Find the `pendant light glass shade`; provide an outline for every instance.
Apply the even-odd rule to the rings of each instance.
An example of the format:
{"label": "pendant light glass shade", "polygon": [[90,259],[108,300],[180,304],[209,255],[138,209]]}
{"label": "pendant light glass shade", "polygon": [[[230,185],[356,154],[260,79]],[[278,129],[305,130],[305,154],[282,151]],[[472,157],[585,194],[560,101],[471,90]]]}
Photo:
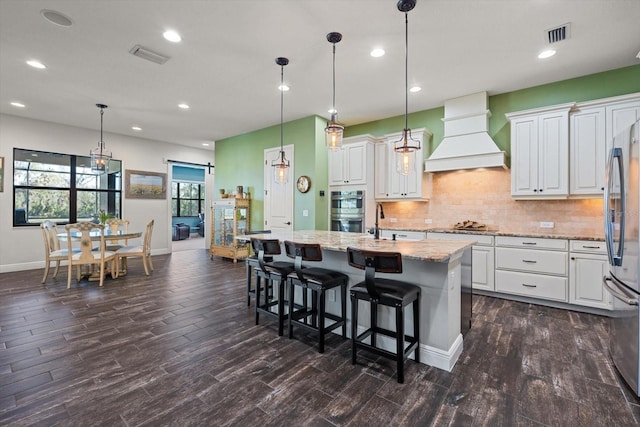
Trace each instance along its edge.
{"label": "pendant light glass shade", "polygon": [[399,0],[397,4],[398,10],[405,14],[405,125],[401,139],[394,144],[394,150],[396,154],[396,168],[397,172],[403,175],[408,175],[416,172],[416,151],[420,150],[421,146],[420,141],[412,139],[411,131],[408,125],[408,96],[409,92],[408,83],[408,12],[415,8],[416,0]]}
{"label": "pendant light glass shade", "polygon": [[335,44],[341,41],[342,35],[337,32],[332,32],[327,35],[327,40],[333,44],[333,82],[332,86],[333,90],[333,101],[330,120],[325,128],[325,132],[327,148],[332,151],[336,151],[342,147],[342,143],[344,128],[342,125],[337,122],[337,112],[335,102],[335,55],[336,49]]}
{"label": "pendant light glass shade", "polygon": [[112,157],[112,151],[106,150],[104,141],[103,140],[103,117],[104,111],[107,107],[107,105],[101,104],[95,104],[100,110],[100,139],[98,143],[98,146],[90,151],[91,163],[91,171],[96,174],[100,174],[107,173],[109,168],[109,164]]}
{"label": "pendant light glass shade", "polygon": [[283,120],[283,102],[284,90],[281,90],[284,86],[283,72],[284,68],[289,62],[288,58],[280,57],[276,58],[276,63],[281,66],[281,85],[280,120],[280,149],[279,158],[271,163],[274,170],[274,182],[282,184],[287,183],[288,179],[290,164],[289,160],[286,159],[283,144],[283,131],[284,127]]}
{"label": "pendant light glass shade", "polygon": [[396,154],[396,171],[403,175],[410,175],[416,173],[416,155],[417,151],[413,145],[413,147],[407,143],[403,142],[405,139],[403,135],[403,139],[397,143],[396,147],[394,147]]}

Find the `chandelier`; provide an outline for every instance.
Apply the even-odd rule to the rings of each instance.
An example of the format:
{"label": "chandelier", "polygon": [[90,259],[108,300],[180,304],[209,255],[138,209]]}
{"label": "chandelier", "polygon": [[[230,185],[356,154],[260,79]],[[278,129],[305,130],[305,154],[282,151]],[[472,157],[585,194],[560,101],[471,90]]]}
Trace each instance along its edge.
{"label": "chandelier", "polygon": [[333,102],[331,112],[331,118],[330,120],[325,128],[326,143],[329,150],[335,151],[341,148],[344,129],[344,126],[337,122],[337,113],[335,101],[335,61],[336,43],[341,41],[342,37],[341,33],[336,32],[327,33],[327,40],[333,44]]}
{"label": "chandelier", "polygon": [[277,57],[275,63],[281,67],[281,83],[280,88],[281,92],[280,109],[280,149],[279,158],[271,163],[274,170],[274,182],[283,184],[288,181],[288,171],[291,163],[286,159],[283,144],[283,131],[284,127],[283,120],[283,107],[284,85],[283,71],[285,66],[289,63],[289,59],[282,57]]}
{"label": "chandelier", "polygon": [[108,106],[103,104],[95,104],[100,110],[100,139],[98,143],[98,146],[90,151],[91,163],[91,171],[96,174],[107,173],[112,155],[111,151],[106,150],[104,141],[103,140],[103,119],[104,109],[108,108]]}
{"label": "chandelier", "polygon": [[394,150],[396,154],[396,168],[397,172],[403,175],[408,175],[415,172],[415,165],[416,163],[415,154],[421,147],[420,142],[412,138],[411,131],[408,125],[408,32],[408,12],[412,10],[416,4],[416,0],[399,0],[397,4],[397,9],[405,14],[405,125],[402,134],[402,138],[394,144]]}

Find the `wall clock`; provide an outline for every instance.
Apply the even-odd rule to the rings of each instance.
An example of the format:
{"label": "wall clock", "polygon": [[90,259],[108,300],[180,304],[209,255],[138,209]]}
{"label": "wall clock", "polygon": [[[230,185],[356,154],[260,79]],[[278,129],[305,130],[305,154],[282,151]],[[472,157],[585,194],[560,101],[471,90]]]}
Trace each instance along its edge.
{"label": "wall clock", "polygon": [[311,185],[310,178],[307,176],[303,176],[298,177],[297,184],[297,188],[301,193],[305,193],[309,191]]}

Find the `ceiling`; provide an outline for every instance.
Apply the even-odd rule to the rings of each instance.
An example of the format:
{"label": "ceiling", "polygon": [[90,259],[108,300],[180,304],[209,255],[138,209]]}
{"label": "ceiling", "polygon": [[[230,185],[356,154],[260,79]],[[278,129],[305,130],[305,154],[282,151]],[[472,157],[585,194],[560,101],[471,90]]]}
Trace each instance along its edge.
{"label": "ceiling", "polygon": [[[284,121],[315,115],[327,117],[331,102],[332,50],[325,34],[334,30],[343,33],[343,39],[336,47],[336,103],[340,121],[347,126],[404,114],[404,15],[396,9],[396,0],[183,0],[177,1],[133,0],[0,0],[0,112],[91,129],[100,129],[98,102],[109,106],[104,115],[104,131],[203,148],[202,144],[280,123],[280,70],[274,59],[283,55],[291,60],[284,70],[285,81],[292,89],[284,95]],[[423,90],[409,95],[409,112],[442,106],[444,100],[485,90],[492,95],[640,63],[636,56],[640,50],[640,0],[418,0],[415,9],[409,13],[409,85],[418,84]],[[554,45],[558,54],[544,61],[536,57],[547,45],[547,30],[570,22],[570,38]],[[171,58],[162,66],[133,56],[128,52],[136,43]],[[69,17],[74,24],[67,28],[49,22],[40,14],[43,9],[55,10]],[[182,35],[181,43],[170,43],[161,36],[166,29],[174,29]],[[36,58],[48,66],[45,70],[32,69],[24,61]],[[387,55],[374,59],[368,54],[373,47],[383,47]],[[189,103],[190,110],[179,110],[178,103]],[[27,105],[20,109],[10,105],[13,100]],[[133,132],[133,124],[143,128]]]}

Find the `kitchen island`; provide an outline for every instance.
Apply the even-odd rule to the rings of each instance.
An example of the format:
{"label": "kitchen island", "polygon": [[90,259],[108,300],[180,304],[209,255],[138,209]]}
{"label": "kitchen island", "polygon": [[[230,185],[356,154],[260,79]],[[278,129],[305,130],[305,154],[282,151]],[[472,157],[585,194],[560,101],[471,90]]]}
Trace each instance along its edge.
{"label": "kitchen island", "polygon": [[[350,277],[349,286],[364,280],[364,271],[348,266],[346,253],[347,247],[379,251],[401,252],[403,259],[403,274],[379,274],[380,277],[387,277],[405,281],[420,286],[422,290],[421,305],[420,359],[422,363],[449,371],[453,368],[463,349],[463,338],[461,332],[461,303],[462,281],[470,288],[470,266],[463,267],[463,258],[469,260],[471,248],[475,241],[430,240],[414,241],[374,240],[371,236],[353,233],[329,231],[311,230],[236,237],[248,241],[251,237],[320,244],[323,249],[323,261],[314,265],[343,272]],[[390,311],[381,310],[379,318],[383,327],[394,329]],[[359,320],[359,332],[365,329],[365,325],[369,318],[368,307],[361,306]],[[406,316],[407,334],[413,334],[411,310],[407,310]],[[328,301],[327,312],[338,312],[339,301]],[[382,345],[394,349],[393,344],[382,336],[378,339]]]}

